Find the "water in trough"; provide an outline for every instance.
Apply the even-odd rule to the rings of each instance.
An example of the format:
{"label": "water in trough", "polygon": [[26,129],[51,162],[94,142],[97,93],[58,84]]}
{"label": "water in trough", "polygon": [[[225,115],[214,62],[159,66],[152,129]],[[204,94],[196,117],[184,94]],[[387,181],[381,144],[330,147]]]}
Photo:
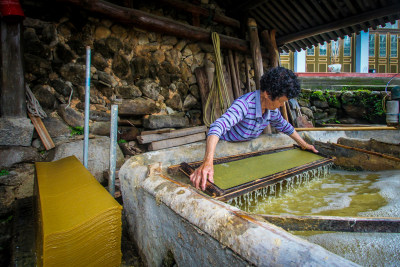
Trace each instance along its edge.
{"label": "water in trough", "polygon": [[[259,214],[282,215],[316,215],[360,217],[400,217],[400,171],[368,172],[354,172],[339,170],[333,170],[329,173],[326,169],[317,170],[317,176],[315,173],[294,177],[270,187],[229,201],[232,205],[249,212]],[[306,231],[308,232],[292,232],[337,254],[364,266],[400,266],[400,233],[351,233]],[[321,177],[310,180],[308,176]]]}

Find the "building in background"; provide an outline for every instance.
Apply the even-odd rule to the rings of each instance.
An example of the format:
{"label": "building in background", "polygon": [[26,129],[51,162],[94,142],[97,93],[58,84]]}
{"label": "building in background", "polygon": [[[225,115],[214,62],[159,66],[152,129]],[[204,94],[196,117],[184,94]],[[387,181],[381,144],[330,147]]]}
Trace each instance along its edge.
{"label": "building in background", "polygon": [[358,35],[348,36],[329,43],[326,42],[316,47],[309,48],[305,51],[284,53],[280,54],[281,65],[296,72],[325,72],[329,72],[329,66],[335,64],[340,64],[341,69],[340,72],[358,72],[397,73],[400,69],[400,55],[399,51],[400,31],[400,26],[399,19],[392,24],[388,23],[383,27],[378,27],[376,30],[372,29],[368,32],[362,32]]}

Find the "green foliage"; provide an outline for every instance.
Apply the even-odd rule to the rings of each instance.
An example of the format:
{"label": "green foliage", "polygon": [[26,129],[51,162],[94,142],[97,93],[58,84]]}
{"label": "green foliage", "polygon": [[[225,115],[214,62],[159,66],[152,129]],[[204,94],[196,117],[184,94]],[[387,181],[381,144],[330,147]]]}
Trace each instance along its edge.
{"label": "green foliage", "polygon": [[0,172],[0,176],[4,176],[9,174],[9,171],[4,169],[1,169]]}
{"label": "green foliage", "polygon": [[76,126],[78,127],[69,127],[71,131],[71,136],[79,135],[83,135],[84,131],[84,128],[80,126]]}
{"label": "green foliage", "polygon": [[123,139],[121,139],[117,141],[118,144],[127,143],[127,141]]}
{"label": "green foliage", "polygon": [[366,115],[363,117],[369,121],[377,121],[384,122],[384,118],[385,112],[383,109],[382,100],[378,95],[372,95],[370,94],[369,96],[362,99],[362,103],[364,104],[367,109]]}
{"label": "green foliage", "polygon": [[312,95],[311,93],[311,98],[316,99],[318,99],[322,101],[326,101],[326,98],[323,92],[319,90],[315,91],[313,91]]}
{"label": "green foliage", "polygon": [[340,101],[337,98],[335,94],[331,93],[329,92],[331,91],[326,91],[325,93],[325,97],[330,107],[339,108],[341,107]]}
{"label": "green foliage", "polygon": [[342,123],[335,118],[331,118],[325,122],[321,123],[324,124],[338,124]]}

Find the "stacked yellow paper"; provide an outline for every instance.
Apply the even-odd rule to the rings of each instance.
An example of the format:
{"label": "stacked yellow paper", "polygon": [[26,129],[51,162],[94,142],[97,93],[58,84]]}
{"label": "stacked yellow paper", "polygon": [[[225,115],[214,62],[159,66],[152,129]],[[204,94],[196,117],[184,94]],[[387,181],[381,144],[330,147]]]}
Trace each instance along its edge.
{"label": "stacked yellow paper", "polygon": [[72,156],[53,162],[44,162],[36,163],[36,181],[38,222],[37,223],[36,245],[38,266],[119,266],[121,262],[121,212],[122,208],[109,193],[105,190],[76,157]]}

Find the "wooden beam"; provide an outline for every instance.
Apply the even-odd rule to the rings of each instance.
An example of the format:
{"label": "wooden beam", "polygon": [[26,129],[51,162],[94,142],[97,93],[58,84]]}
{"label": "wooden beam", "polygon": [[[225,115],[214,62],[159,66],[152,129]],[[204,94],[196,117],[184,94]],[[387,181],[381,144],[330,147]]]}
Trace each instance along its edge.
{"label": "wooden beam", "polygon": [[0,22],[1,39],[0,46],[0,75],[1,79],[0,98],[0,117],[17,117],[26,118],[27,113],[26,110],[26,103],[25,86],[23,66],[23,55],[21,47],[21,34],[22,22],[18,21],[15,22],[11,21],[6,21],[3,17]]}
{"label": "wooden beam", "polygon": [[138,140],[140,144],[150,143],[155,141],[159,141],[178,137],[190,135],[203,132],[206,132],[207,130],[206,126],[197,126],[199,127],[194,127],[176,130],[174,130],[169,132],[150,134],[142,135],[137,137]]}
{"label": "wooden beam", "polygon": [[305,216],[283,215],[259,215],[264,219],[288,231],[328,231],[351,232],[372,232],[395,233],[400,233],[400,218],[383,218],[385,217],[377,218],[353,217],[320,216]]}
{"label": "wooden beam", "polygon": [[196,134],[190,135],[176,138],[159,141],[152,142],[149,146],[149,151],[159,150],[161,149],[178,146],[182,145],[199,141],[205,140],[206,136],[205,133],[198,133]]}
{"label": "wooden beam", "polygon": [[278,46],[310,37],[315,35],[332,31],[337,31],[350,25],[358,24],[367,21],[371,20],[371,18],[377,18],[397,14],[400,9],[400,4],[395,4],[390,6],[378,9],[368,11],[364,13],[357,15],[352,16],[335,21],[325,24],[314,27],[298,32],[277,38]]}
{"label": "wooden beam", "polygon": [[219,14],[210,12],[210,10],[187,2],[175,0],[156,0],[159,2],[164,3],[174,8],[186,11],[195,14],[207,17],[211,17],[212,20],[218,23],[236,28],[240,28],[240,22],[237,20]]}
{"label": "wooden beam", "polygon": [[[57,0],[60,2],[70,3],[92,12],[111,18],[121,23],[137,27],[138,28],[174,36],[207,43],[211,43],[211,31],[202,28],[196,27],[183,23],[167,18],[154,15],[149,13],[134,9],[127,8],[113,4],[103,0],[90,0],[86,1],[74,0]],[[244,52],[249,52],[249,47],[247,41],[225,35],[220,35],[220,47]]]}
{"label": "wooden beam", "polygon": [[399,128],[393,127],[388,127],[384,126],[380,127],[376,126],[373,126],[369,127],[327,127],[307,128],[295,128],[296,131],[367,131],[386,130],[399,130]]}

